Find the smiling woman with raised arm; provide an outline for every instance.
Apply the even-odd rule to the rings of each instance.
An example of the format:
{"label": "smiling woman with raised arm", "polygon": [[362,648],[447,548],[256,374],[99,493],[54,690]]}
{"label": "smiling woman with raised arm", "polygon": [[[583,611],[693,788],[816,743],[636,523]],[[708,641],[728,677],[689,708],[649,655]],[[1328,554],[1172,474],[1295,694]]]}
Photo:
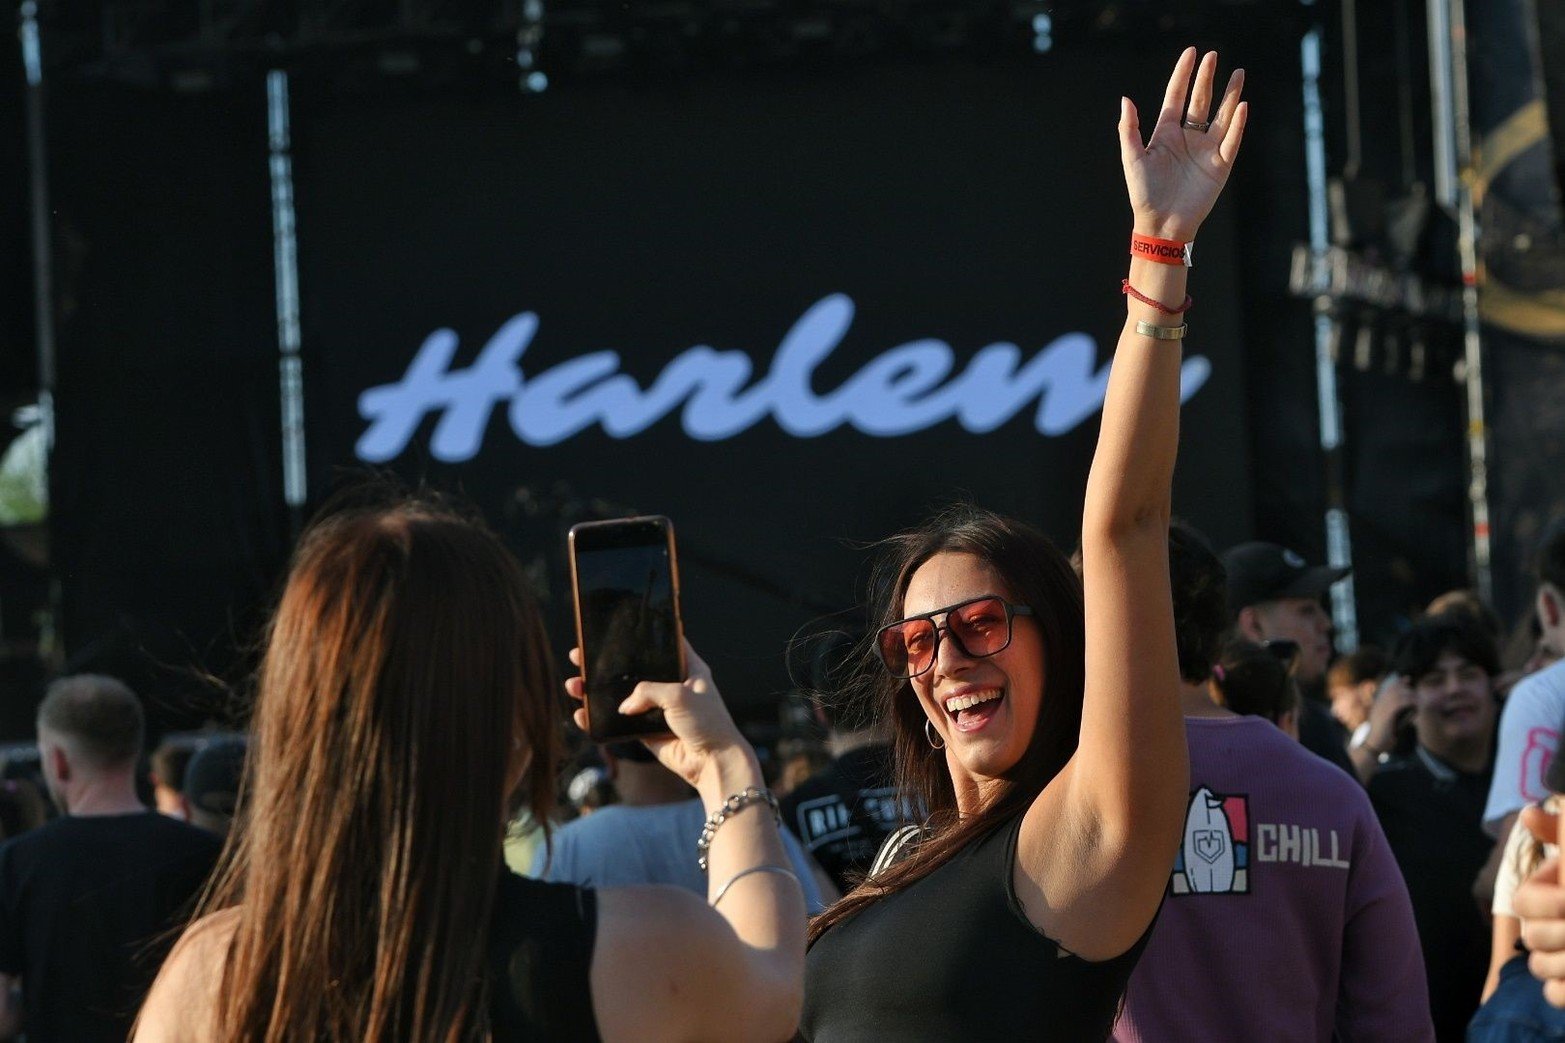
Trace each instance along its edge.
{"label": "smiling woman with raised arm", "polygon": [[154,983],[135,1032],[137,1043],[190,1040],[197,1043],[572,1041],[778,1040],[792,1034],[800,1010],[805,908],[769,809],[756,756],[735,727],[704,664],[687,647],[690,677],[684,684],[638,684],[625,712],[662,708],[673,735],[649,744],[713,806],[729,809],[702,850],[691,836],[690,857],[710,870],[709,900],[673,887],[584,888],[511,876],[500,857],[508,794],[520,789],[539,822],[551,810],[561,722],[547,639],[519,563],[485,526],[433,503],[412,500],[336,513],[313,526],[300,541],[266,648],[255,714],[256,741],[245,800],[249,825],[230,839],[219,878]]}
{"label": "smiling woman with raised arm", "polygon": [[1127,293],[1129,313],[1114,359],[1081,525],[1084,589],[1062,554],[1042,535],[1019,523],[969,509],[949,513],[893,541],[876,650],[883,664],[878,696],[893,727],[898,783],[931,814],[919,836],[883,853],[869,879],[812,923],[802,1035],[813,1043],[870,1040],[1103,1040],[1167,885],[1187,808],[1188,776],[1167,556],[1172,474],[1176,456],[1187,249],[1225,184],[1240,145],[1247,113],[1239,70],[1215,100],[1216,56],[1189,49],[1177,60],[1151,139],[1144,143],[1136,107],[1123,99],[1118,134],[1134,223]]}

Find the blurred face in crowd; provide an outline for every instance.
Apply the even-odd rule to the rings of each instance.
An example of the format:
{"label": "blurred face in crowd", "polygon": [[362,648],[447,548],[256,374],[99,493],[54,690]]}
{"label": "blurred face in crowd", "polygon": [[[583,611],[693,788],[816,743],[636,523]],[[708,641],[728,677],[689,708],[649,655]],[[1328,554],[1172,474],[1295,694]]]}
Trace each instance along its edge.
{"label": "blurred face in crowd", "polygon": [[1367,719],[1379,682],[1372,679],[1355,684],[1349,681],[1333,684],[1328,688],[1328,696],[1333,715],[1351,732]]}
{"label": "blurred face in crowd", "polygon": [[[1009,646],[988,657],[969,657],[941,629],[938,653],[930,669],[909,681],[923,709],[946,748],[946,758],[959,792],[964,789],[959,777],[964,776],[979,790],[1020,763],[1032,739],[1044,693],[1043,640],[1031,617],[1018,616],[1013,619]],[[1014,603],[1014,598],[1000,573],[984,559],[971,553],[945,552],[931,557],[911,576],[903,606],[904,617],[931,613],[976,598],[994,594]],[[991,625],[1004,628],[1005,618],[1000,614]],[[937,614],[934,622],[943,629],[947,619]]]}
{"label": "blurred face in crowd", "polygon": [[1304,684],[1316,682],[1328,668],[1332,652],[1330,618],[1318,599],[1308,598],[1285,598],[1264,602],[1252,607],[1259,640],[1289,640],[1296,643],[1300,650],[1294,675]]}
{"label": "blurred face in crowd", "polygon": [[1431,670],[1411,679],[1415,695],[1415,722],[1419,743],[1441,759],[1453,760],[1468,757],[1481,750],[1485,757],[1495,721],[1496,707],[1492,692],[1492,679],[1483,668],[1455,652],[1447,651],[1442,653]]}

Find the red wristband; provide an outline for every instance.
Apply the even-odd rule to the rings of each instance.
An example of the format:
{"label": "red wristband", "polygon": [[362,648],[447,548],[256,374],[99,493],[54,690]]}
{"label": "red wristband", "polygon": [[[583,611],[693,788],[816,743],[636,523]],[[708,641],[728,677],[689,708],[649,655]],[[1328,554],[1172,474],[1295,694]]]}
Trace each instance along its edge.
{"label": "red wristband", "polygon": [[1192,266],[1192,243],[1164,239],[1133,233],[1131,239],[1130,252],[1132,256],[1163,264]]}
{"label": "red wristband", "polygon": [[1122,294],[1128,295],[1141,302],[1166,314],[1175,315],[1184,313],[1191,308],[1194,300],[1187,294],[1182,304],[1176,308],[1168,306],[1139,292],[1132,287],[1128,278],[1122,280]]}

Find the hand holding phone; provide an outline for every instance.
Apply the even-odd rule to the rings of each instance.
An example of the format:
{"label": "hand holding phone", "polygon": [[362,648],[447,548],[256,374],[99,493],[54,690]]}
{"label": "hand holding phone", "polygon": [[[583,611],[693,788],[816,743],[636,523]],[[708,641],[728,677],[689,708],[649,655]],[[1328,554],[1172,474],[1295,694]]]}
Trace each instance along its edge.
{"label": "hand holding phone", "polygon": [[[682,683],[641,681],[624,703],[621,712],[633,718],[648,712],[659,712],[664,723],[665,735],[641,737],[662,763],[712,800],[719,800],[742,786],[716,781],[724,776],[748,771],[759,772],[754,753],[730,715],[712,677],[709,667],[686,642],[682,648],[690,676]],[[567,679],[566,689],[573,699],[584,700],[585,682],[580,676]],[[585,706],[576,710],[574,720],[586,731],[590,714]],[[571,663],[581,665],[581,649],[571,649]]]}

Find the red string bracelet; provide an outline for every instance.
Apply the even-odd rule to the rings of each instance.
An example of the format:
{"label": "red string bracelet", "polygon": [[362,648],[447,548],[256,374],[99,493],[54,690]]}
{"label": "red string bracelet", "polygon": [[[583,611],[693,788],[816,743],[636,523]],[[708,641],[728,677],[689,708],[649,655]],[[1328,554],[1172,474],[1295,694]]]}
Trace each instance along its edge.
{"label": "red string bracelet", "polygon": [[1184,313],[1190,309],[1193,303],[1192,298],[1187,294],[1183,302],[1178,308],[1172,308],[1139,292],[1130,285],[1129,279],[1125,277],[1122,281],[1122,294],[1128,295],[1140,302],[1156,309],[1166,314],[1175,315]]}

